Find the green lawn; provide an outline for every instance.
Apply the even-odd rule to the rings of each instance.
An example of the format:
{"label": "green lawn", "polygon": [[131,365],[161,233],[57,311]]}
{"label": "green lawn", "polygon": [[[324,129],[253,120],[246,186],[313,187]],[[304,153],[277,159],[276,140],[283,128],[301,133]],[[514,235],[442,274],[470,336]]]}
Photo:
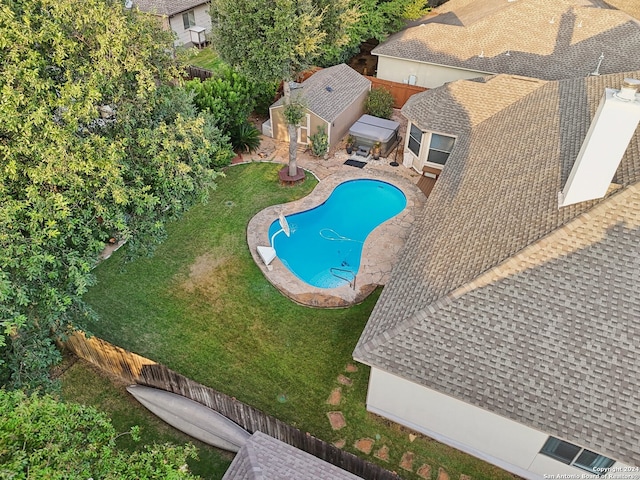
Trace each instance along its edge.
{"label": "green lawn", "polygon": [[222,61],[210,46],[207,46],[188,57],[189,58],[185,61],[189,64],[200,67],[206,69],[215,71],[218,66],[222,64]]}
{"label": "green lawn", "polygon": [[[365,400],[369,369],[359,364],[357,372],[345,374],[353,380],[353,386],[343,386],[343,401],[339,408],[347,418],[347,427],[337,432],[331,430],[325,413],[337,408],[325,404],[331,390],[338,386],[337,377],[351,360],[351,353],[379,294],[378,290],[362,304],[348,309],[314,309],[296,305],[280,294],[264,277],[252,259],[246,243],[246,227],[251,217],[266,206],[287,202],[307,194],[317,183],[311,176],[299,187],[281,187],[276,180],[279,164],[253,163],[228,168],[208,204],[194,207],[179,221],[169,226],[169,237],[152,258],[144,258],[125,264],[120,251],[96,269],[98,284],[87,293],[86,299],[102,320],[88,326],[91,332],[111,342],[161,363],[197,381],[235,397],[327,441],[346,440],[345,449],[356,453],[352,444],[361,437],[376,438],[374,452],[385,444],[390,450],[390,460],[380,464],[397,471],[400,458],[407,449],[415,454],[414,470],[424,463],[430,463],[434,480],[439,467],[445,468],[453,479],[464,473],[475,479],[514,478],[481,461],[428,439],[420,438],[411,443],[406,430],[365,412]],[[402,471],[403,477],[418,479],[416,475]],[[378,461],[371,455],[362,455],[369,460]]]}

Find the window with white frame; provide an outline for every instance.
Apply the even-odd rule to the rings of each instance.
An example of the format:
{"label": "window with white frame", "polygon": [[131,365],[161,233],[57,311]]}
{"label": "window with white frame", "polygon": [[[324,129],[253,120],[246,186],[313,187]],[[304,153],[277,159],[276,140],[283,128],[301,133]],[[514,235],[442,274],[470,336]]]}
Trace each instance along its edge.
{"label": "window with white frame", "polygon": [[408,145],[409,150],[415,154],[413,155],[419,156],[420,147],[422,142],[423,132],[413,124],[411,124],[410,132],[409,136]]}
{"label": "window with white frame", "polygon": [[184,29],[187,30],[192,27],[196,25],[195,20],[195,14],[194,10],[190,10],[182,14]]}
{"label": "window with white frame", "polygon": [[427,162],[441,165],[445,164],[453,148],[456,138],[433,133],[431,137],[427,159]]}
{"label": "window with white frame", "polygon": [[597,475],[601,475],[607,473],[607,469],[613,465],[615,461],[609,458],[565,441],[550,436],[540,451],[543,454],[569,465],[577,467]]}

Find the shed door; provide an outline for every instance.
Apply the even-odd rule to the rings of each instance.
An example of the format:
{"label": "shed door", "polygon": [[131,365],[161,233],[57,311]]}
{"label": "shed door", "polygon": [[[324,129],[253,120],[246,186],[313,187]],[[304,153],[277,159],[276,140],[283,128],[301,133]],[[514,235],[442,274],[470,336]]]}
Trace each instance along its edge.
{"label": "shed door", "polygon": [[309,143],[308,138],[308,134],[310,127],[310,114],[307,113],[303,119],[301,124],[298,128],[298,143],[307,145]]}

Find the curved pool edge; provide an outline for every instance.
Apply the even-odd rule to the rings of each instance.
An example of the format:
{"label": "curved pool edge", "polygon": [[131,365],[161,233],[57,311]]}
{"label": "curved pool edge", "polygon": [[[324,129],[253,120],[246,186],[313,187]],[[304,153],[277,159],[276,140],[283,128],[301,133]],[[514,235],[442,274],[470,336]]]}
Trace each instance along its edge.
{"label": "curved pool edge", "polygon": [[[247,228],[247,242],[253,259],[270,283],[286,296],[297,303],[308,306],[330,308],[347,307],[361,302],[379,286],[387,283],[393,266],[396,262],[407,238],[411,227],[427,199],[414,183],[400,176],[378,170],[353,170],[341,171],[325,177],[308,196],[292,202],[271,206],[257,213],[249,222]],[[268,228],[280,212],[287,215],[312,209],[326,201],[335,187],[344,182],[356,179],[368,179],[385,181],[398,187],[404,194],[407,200],[407,206],[399,214],[376,227],[368,236],[363,247],[360,266],[356,279],[356,290],[352,289],[349,285],[326,289],[312,286],[299,279],[276,258],[269,267],[265,266],[257,252],[257,245],[269,245]]]}

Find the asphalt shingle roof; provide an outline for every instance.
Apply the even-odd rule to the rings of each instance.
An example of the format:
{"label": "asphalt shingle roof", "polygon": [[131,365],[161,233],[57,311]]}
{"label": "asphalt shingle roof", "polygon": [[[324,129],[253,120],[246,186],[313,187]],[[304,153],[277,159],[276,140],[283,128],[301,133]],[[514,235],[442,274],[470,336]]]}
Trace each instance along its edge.
{"label": "asphalt shingle roof", "polygon": [[138,7],[140,11],[157,15],[166,16],[172,16],[176,14],[184,12],[200,5],[209,3],[209,0],[134,0],[134,7]]}
{"label": "asphalt shingle roof", "polygon": [[[370,88],[371,82],[346,64],[338,64],[318,71],[302,83],[302,89],[295,92],[303,98],[306,106],[313,112],[328,122],[332,122],[338,118],[340,114],[350,107],[357,97]],[[277,106],[284,104],[282,98],[272,105]]]}
{"label": "asphalt shingle roof", "polygon": [[488,73],[506,73],[549,80],[582,77],[596,70],[600,54],[604,56],[599,72],[603,74],[640,69],[640,22],[622,11],[597,6],[607,4],[591,0],[521,0],[510,2],[503,0],[451,0],[434,10],[435,15],[427,18],[419,25],[408,28],[394,35],[373,50],[373,54],[475,70]]}
{"label": "asphalt shingle roof", "polygon": [[[636,132],[616,174],[616,182],[604,200],[596,200],[559,209],[557,195],[563,185],[580,148],[605,87],[619,88],[625,75],[640,79],[640,72],[532,84],[522,92],[522,79],[500,75],[481,82],[459,81],[421,94],[404,108],[422,128],[436,130],[441,117],[449,134],[460,134],[447,163],[366,326],[353,355],[358,360],[537,429],[553,434],[630,464],[640,464],[640,454],[633,439],[640,437],[640,393],[632,384],[640,378],[640,294],[640,133]],[[445,108],[431,118],[424,106],[434,105],[434,98],[452,104],[453,119],[447,117]],[[499,96],[510,87],[521,95]]]}
{"label": "asphalt shingle roof", "polygon": [[361,480],[361,478],[265,434],[257,430],[237,454],[222,480],[298,480],[302,478],[313,480]]}

